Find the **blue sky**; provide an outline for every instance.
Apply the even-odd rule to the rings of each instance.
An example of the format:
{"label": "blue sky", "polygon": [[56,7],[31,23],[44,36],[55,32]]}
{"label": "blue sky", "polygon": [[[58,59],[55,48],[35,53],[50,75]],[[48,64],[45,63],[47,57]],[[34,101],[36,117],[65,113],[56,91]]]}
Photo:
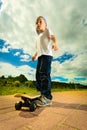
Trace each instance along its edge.
{"label": "blue sky", "polygon": [[[59,49],[57,53],[53,51],[54,59],[53,57],[51,77],[53,81],[79,83],[87,85],[87,62],[86,58],[87,54],[87,21],[86,8],[87,2],[84,0],[77,0],[69,1],[71,0],[62,1],[64,0],[59,1],[55,0],[54,1],[38,0],[33,1],[29,0],[23,0],[19,1],[11,0],[0,0],[0,76],[4,75],[6,76],[13,75],[11,76],[16,76],[22,74],[24,74],[27,78],[31,80],[35,80],[35,74],[37,62],[37,58],[33,63],[31,59],[32,56],[35,52],[35,44],[37,37],[36,31],[35,28],[35,21],[38,16],[41,15],[45,16],[47,20],[49,27],[56,36],[57,37]],[[50,16],[49,12],[51,12]],[[39,1],[39,6],[38,4]]]}

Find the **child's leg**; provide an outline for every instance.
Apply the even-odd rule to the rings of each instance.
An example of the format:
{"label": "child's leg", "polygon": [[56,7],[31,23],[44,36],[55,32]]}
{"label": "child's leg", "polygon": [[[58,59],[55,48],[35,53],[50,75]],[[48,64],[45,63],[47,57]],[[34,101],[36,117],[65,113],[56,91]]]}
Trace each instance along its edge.
{"label": "child's leg", "polygon": [[36,87],[38,91],[41,91],[41,85],[40,72],[41,60],[39,57],[38,60],[36,72]]}
{"label": "child's leg", "polygon": [[42,56],[41,57],[40,71],[40,80],[41,90],[41,94],[45,96],[46,98],[51,99],[52,99],[51,90],[51,77],[50,76],[51,70],[52,56],[48,56],[44,55]]}

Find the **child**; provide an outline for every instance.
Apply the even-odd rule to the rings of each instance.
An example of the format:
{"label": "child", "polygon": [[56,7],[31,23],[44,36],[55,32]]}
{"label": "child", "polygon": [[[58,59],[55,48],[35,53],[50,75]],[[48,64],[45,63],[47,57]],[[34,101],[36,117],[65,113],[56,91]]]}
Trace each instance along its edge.
{"label": "child", "polygon": [[[57,44],[56,37],[52,34],[51,33],[47,27],[47,23],[46,19],[42,16],[39,16],[36,21],[36,29],[38,36],[38,38],[36,44],[36,52],[32,58],[32,62],[33,61],[38,57],[38,60],[36,72],[36,86],[38,91],[40,91],[41,95],[39,103],[40,107],[42,105],[48,105],[52,104],[51,86],[51,79],[50,75],[51,71],[51,65],[53,56],[52,55],[52,49],[54,49],[54,51],[58,50],[58,46]],[[51,44],[51,39],[53,42],[53,44]]]}

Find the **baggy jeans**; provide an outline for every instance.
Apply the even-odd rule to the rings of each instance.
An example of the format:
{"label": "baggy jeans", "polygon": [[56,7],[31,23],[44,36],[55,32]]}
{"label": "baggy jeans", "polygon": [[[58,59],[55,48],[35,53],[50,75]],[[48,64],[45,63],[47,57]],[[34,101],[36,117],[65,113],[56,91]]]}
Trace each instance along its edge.
{"label": "baggy jeans", "polygon": [[36,86],[37,90],[41,92],[41,95],[44,95],[46,98],[51,99],[52,99],[51,90],[51,76],[50,78],[51,70],[51,65],[53,57],[51,56],[45,55],[41,55],[43,56],[38,57],[38,60],[36,72]]}

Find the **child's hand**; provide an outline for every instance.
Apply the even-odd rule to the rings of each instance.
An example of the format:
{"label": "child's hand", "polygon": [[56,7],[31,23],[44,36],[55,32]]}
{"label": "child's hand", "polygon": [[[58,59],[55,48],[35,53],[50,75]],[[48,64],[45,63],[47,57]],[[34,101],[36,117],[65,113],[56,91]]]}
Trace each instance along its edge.
{"label": "child's hand", "polygon": [[34,61],[35,60],[37,56],[37,51],[33,57],[32,55],[32,61]]}
{"label": "child's hand", "polygon": [[55,36],[53,35],[51,35],[50,38],[53,42],[52,49],[54,49],[54,51],[57,51],[58,49],[57,41]]}
{"label": "child's hand", "polygon": [[56,51],[58,50],[58,45],[54,43],[52,46],[52,50],[53,48],[55,52]]}
{"label": "child's hand", "polygon": [[32,61],[34,61],[36,57],[34,55],[32,58]]}

